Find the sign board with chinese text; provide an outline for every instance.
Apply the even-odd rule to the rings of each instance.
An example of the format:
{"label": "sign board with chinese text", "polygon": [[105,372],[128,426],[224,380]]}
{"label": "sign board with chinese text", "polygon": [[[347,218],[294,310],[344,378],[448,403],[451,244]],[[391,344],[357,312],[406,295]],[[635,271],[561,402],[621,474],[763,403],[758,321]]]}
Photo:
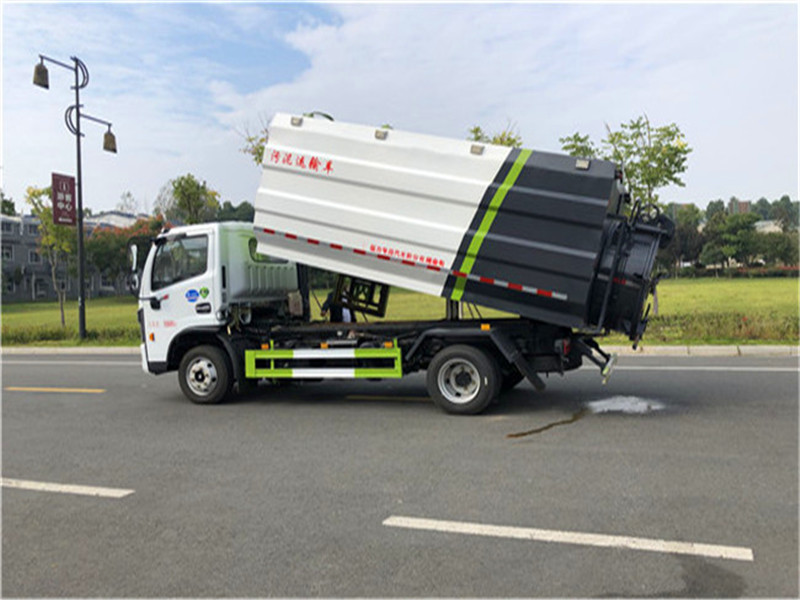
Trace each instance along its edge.
{"label": "sign board with chinese text", "polygon": [[75,179],[74,177],[56,173],[52,173],[52,182],[51,193],[53,209],[53,220],[54,224],[59,225],[76,226],[76,210]]}

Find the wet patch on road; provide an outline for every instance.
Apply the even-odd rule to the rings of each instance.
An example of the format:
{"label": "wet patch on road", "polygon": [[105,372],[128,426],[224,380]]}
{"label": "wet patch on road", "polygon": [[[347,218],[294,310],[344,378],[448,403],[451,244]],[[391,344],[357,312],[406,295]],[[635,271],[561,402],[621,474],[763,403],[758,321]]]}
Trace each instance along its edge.
{"label": "wet patch on road", "polygon": [[582,408],[566,419],[559,420],[531,430],[507,434],[507,438],[515,439],[538,434],[559,426],[573,424],[589,414],[611,414],[615,413],[627,415],[645,415],[664,410],[666,408],[664,404],[655,400],[631,396],[618,395],[610,398],[586,402]]}
{"label": "wet patch on road", "polygon": [[554,422],[538,428],[523,432],[507,434],[506,438],[519,438],[537,434],[559,426],[571,424],[579,420],[589,413],[589,408],[584,408],[574,414],[570,418]]}
{"label": "wet patch on road", "polygon": [[655,400],[637,397],[638,396],[625,396],[620,395],[605,399],[593,401],[586,403],[586,408],[591,412],[595,414],[614,413],[637,415],[646,414],[665,409],[664,404]]}

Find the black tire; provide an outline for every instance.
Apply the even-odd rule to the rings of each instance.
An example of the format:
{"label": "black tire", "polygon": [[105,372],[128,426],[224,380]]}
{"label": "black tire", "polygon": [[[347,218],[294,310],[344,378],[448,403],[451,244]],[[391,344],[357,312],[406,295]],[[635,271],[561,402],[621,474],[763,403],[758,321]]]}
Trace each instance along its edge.
{"label": "black tire", "polygon": [[179,384],[185,396],[195,404],[215,404],[224,400],[228,395],[232,386],[231,369],[226,355],[219,347],[208,345],[203,345],[192,349],[185,354],[181,361],[178,372]]}
{"label": "black tire", "polygon": [[445,348],[435,355],[428,368],[426,377],[428,391],[435,404],[448,413],[465,415],[480,413],[498,397],[501,383],[501,373],[494,358],[479,348],[465,345],[453,345]]}

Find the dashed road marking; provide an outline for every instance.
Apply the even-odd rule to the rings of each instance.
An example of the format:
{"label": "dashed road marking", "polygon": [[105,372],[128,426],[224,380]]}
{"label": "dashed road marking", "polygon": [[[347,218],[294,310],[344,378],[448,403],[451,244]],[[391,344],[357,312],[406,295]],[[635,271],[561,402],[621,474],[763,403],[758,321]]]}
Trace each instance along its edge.
{"label": "dashed road marking", "polygon": [[1,478],[0,483],[4,488],[18,489],[30,491],[62,493],[98,497],[119,499],[134,493],[135,490],[92,486],[62,484],[5,478]]}
{"label": "dashed road marking", "polygon": [[0,360],[3,365],[26,366],[93,366],[134,367],[141,368],[141,362],[125,361],[101,361],[79,360]]}
{"label": "dashed road marking", "polygon": [[384,526],[439,532],[568,544],[612,548],[618,548],[674,554],[681,554],[752,562],[754,558],[752,548],[740,547],[623,536],[517,527],[490,525],[474,523],[398,516],[392,516],[383,521]]}
{"label": "dashed road marking", "polygon": [[732,365],[727,367],[725,366],[649,366],[619,365],[614,368],[614,371],[684,371],[711,372],[725,372],[733,374],[745,372],[788,372],[797,373],[800,367],[760,367],[738,366]]}
{"label": "dashed road marking", "polygon": [[69,393],[92,394],[98,394],[105,393],[106,389],[94,388],[72,388],[50,387],[27,387],[9,386],[4,388],[7,391],[23,392],[46,393]]}

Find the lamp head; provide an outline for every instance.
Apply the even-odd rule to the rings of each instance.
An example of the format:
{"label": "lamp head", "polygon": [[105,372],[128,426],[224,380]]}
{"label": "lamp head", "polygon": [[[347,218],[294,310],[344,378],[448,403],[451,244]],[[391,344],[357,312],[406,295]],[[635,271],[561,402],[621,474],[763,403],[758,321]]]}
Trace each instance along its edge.
{"label": "lamp head", "polygon": [[43,61],[35,66],[33,81],[34,85],[45,88],[45,89],[49,89],[49,75],[48,71]]}
{"label": "lamp head", "polygon": [[117,154],[117,149],[116,140],[114,135],[111,131],[109,126],[109,130],[104,134],[103,150],[113,153]]}

